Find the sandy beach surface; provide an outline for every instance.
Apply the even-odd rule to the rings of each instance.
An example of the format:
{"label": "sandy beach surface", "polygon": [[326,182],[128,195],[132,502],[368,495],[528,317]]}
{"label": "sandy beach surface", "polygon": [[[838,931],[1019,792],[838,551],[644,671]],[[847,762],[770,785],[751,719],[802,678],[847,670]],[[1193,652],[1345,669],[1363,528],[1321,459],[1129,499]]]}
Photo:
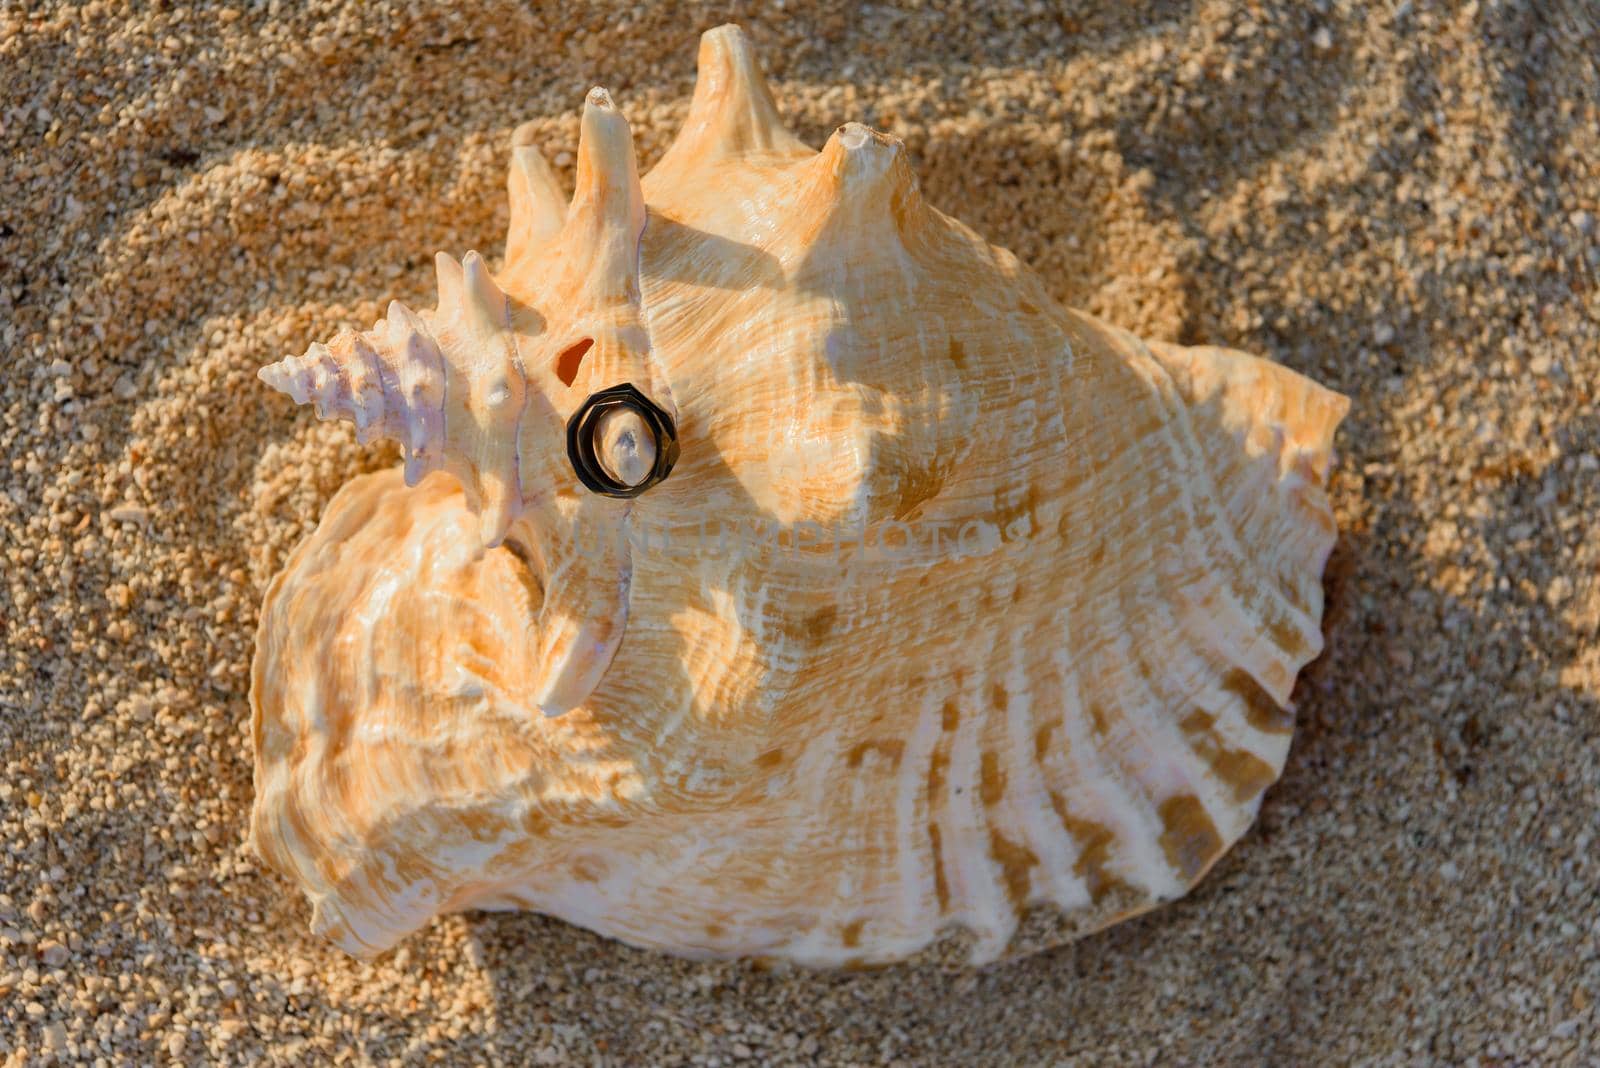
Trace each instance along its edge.
{"label": "sandy beach surface", "polygon": [[[1591,2],[1246,2],[916,4],[486,5],[453,13],[415,4],[114,5],[0,4],[0,1063],[953,1064],[1600,1064],[1600,288],[1600,8]],[[792,126],[815,146],[839,123],[858,119],[905,139],[930,199],[1035,266],[1056,296],[1156,338],[1222,343],[1276,358],[1352,397],[1331,489],[1342,533],[1328,572],[1327,652],[1299,680],[1295,747],[1257,825],[1187,899],[1089,939],[976,973],[907,966],[841,976],[670,960],[532,914],[452,915],[367,965],[313,941],[295,888],[259,867],[245,839],[252,773],[246,692],[256,613],[266,584],[345,479],[396,460],[268,391],[255,369],[348,323],[371,324],[391,297],[431,306],[434,250],[501,252],[510,130],[526,119],[569,187],[579,105],[591,84],[607,85],[632,123],[647,167],[685,114],[699,31],[731,19],[751,32]]]}

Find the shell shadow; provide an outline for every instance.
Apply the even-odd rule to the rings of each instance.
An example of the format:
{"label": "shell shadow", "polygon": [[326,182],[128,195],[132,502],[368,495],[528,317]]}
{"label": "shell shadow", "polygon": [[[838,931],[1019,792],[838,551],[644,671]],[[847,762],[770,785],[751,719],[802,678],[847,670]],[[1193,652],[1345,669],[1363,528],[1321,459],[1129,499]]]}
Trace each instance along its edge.
{"label": "shell shadow", "polygon": [[784,283],[782,266],[774,255],[756,246],[705,232],[680,221],[652,212],[646,225],[652,241],[663,241],[676,248],[694,247],[698,252],[694,257],[666,257],[654,270],[652,278],[673,282],[691,282],[708,288],[729,289],[774,288]]}
{"label": "shell shadow", "polygon": [[[1165,51],[1136,65],[1138,85],[1115,99],[1113,124],[1121,154],[1131,168],[1149,168],[1155,180],[1151,195],[1173,213],[1192,214],[1198,203],[1223,191],[1295,147],[1308,144],[1337,120],[1340,98],[1354,76],[1351,49],[1337,45],[1338,36],[1322,38],[1329,46],[1319,47],[1319,34],[1345,30],[1329,16],[1308,7],[1258,23],[1248,36],[1204,19],[1190,19],[1179,31],[1207,45],[1201,67],[1187,67],[1180,61],[1197,50],[1186,46]],[[1279,71],[1295,70],[1291,93],[1286,93]],[[1236,121],[1243,114],[1254,121]]]}

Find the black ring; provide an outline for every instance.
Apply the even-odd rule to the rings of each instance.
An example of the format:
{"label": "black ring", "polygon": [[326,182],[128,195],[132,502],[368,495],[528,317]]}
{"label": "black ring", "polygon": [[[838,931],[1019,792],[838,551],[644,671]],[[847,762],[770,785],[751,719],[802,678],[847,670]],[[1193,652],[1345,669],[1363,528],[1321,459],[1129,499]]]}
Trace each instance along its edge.
{"label": "black ring", "polygon": [[[665,479],[678,459],[679,449],[674,421],[668,414],[629,382],[592,393],[567,422],[567,449],[570,461],[579,480],[591,491],[612,498],[634,498]],[[626,485],[611,475],[598,460],[595,449],[594,432],[601,416],[614,408],[628,408],[640,416],[655,436],[656,456],[649,475],[636,486]]]}

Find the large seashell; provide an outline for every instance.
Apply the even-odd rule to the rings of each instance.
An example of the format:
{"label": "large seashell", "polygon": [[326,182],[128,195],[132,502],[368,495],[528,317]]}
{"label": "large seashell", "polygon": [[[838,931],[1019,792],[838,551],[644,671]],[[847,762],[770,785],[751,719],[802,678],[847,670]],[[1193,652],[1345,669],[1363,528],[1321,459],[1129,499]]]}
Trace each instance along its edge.
{"label": "large seashell", "polygon": [[[534,148],[515,138],[506,269],[439,257],[439,308],[419,314],[393,303],[384,322],[263,370],[267,383],[405,446],[406,468],[350,482],[266,594],[254,667],[255,845],[311,897],[315,928],[354,954],[378,953],[441,912],[471,908],[535,908],[629,942],[696,956],[755,956],[826,966],[895,960],[965,928],[974,962],[1002,954],[1028,911],[1049,906],[1084,933],[1183,894],[1248,827],[1287,755],[1296,672],[1320,650],[1321,572],[1336,532],[1323,489],[1343,398],[1280,366],[1236,352],[1148,343],[1053,301],[1017,260],[925,203],[898,141],[851,123],[814,153],[785,131],[740,31],[727,26],[704,35],[699,84],[681,137],[641,184],[626,122],[601,89],[588,97],[570,206]],[[629,411],[593,419],[600,462],[633,497],[593,493],[577,480],[564,436],[589,397],[629,383],[676,432],[677,466],[661,481],[661,440]]]}

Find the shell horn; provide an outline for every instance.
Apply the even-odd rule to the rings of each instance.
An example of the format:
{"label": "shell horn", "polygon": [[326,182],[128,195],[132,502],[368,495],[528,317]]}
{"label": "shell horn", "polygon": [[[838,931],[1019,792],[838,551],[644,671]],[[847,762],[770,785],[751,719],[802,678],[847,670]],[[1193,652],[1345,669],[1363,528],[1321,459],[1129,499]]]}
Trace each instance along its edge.
{"label": "shell horn", "polygon": [[683,127],[657,168],[664,173],[692,168],[696,164],[716,157],[762,153],[785,154],[809,154],[810,150],[784,126],[747,36],[739,26],[727,23],[702,34],[698,55],[698,72],[693,98]]}
{"label": "shell horn", "polygon": [[870,240],[910,243],[927,221],[929,210],[919,192],[917,180],[900,140],[852,121],[836,130],[819,155],[807,166],[806,193],[810,211],[825,222],[825,231],[811,251],[813,257],[848,256],[850,247]]}
{"label": "shell horn", "polygon": [[507,186],[510,216],[506,244],[506,263],[511,264],[523,259],[531,250],[559,232],[568,210],[567,199],[544,156],[533,143],[537,124],[529,122],[518,127],[512,135],[512,157],[507,176]]}
{"label": "shell horn", "polygon": [[630,128],[605,89],[597,87],[588,93],[581,122],[577,156],[576,187],[563,234],[574,241],[566,247],[588,248],[590,254],[585,270],[592,296],[599,305],[620,301],[638,301],[637,260],[639,239],[645,224],[645,206]]}

